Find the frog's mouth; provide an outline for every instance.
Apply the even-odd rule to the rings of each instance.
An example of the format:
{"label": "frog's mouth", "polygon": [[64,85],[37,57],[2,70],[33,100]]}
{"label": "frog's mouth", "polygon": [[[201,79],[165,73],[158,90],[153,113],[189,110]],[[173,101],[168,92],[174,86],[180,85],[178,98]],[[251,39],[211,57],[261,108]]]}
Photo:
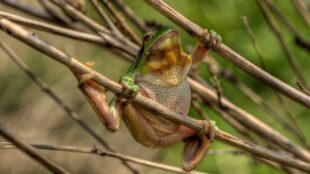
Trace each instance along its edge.
{"label": "frog's mouth", "polygon": [[154,44],[150,47],[149,52],[147,59],[147,63],[152,71],[164,71],[169,68],[181,63],[182,61],[181,59],[180,61],[181,55],[181,48],[179,36],[178,32],[174,31],[170,31],[172,32],[167,33],[159,38]]}
{"label": "frog's mouth", "polygon": [[176,31],[171,31],[171,32],[164,34],[166,35],[161,36],[161,38],[156,41],[150,49],[151,53],[153,51],[168,51],[172,48],[176,48],[174,47],[180,48],[180,46],[179,33]]}

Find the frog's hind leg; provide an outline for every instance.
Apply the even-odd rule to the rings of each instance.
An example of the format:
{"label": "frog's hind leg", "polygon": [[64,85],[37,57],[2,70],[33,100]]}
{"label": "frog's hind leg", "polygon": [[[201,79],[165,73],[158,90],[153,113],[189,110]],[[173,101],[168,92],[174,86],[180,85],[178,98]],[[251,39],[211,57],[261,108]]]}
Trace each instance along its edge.
{"label": "frog's hind leg", "polygon": [[123,117],[122,117],[126,125],[134,138],[140,143],[148,147],[156,147],[156,146],[159,141],[159,137],[154,129],[148,121],[143,114],[147,113],[140,111],[144,109],[140,107],[132,104],[128,104],[127,106],[124,106],[123,111]]}
{"label": "frog's hind leg", "polygon": [[[110,109],[106,101],[106,94],[107,90],[104,87],[92,80],[94,76],[92,73],[82,73],[75,70],[72,70],[73,74],[74,74],[78,81],[78,86],[81,91],[84,95],[96,113],[100,120],[105,126],[108,130],[112,131],[116,131],[119,127],[120,123],[120,120],[119,115],[111,113]],[[91,69],[94,64],[94,62],[87,62],[86,65]],[[119,106],[118,102],[115,106]]]}
{"label": "frog's hind leg", "polygon": [[193,130],[185,126],[181,125],[180,126],[174,133],[173,133],[163,136],[161,136],[156,147],[168,147],[173,145],[184,140],[185,139],[192,136],[196,134],[197,133]]}

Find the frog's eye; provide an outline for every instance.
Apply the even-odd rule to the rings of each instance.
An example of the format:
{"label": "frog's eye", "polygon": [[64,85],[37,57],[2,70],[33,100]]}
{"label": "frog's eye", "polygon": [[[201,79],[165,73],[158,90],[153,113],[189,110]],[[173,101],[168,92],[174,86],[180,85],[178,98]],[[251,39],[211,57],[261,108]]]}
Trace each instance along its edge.
{"label": "frog's eye", "polygon": [[153,36],[153,34],[154,33],[150,32],[146,34],[145,35],[143,39],[143,42],[147,42],[151,40]]}

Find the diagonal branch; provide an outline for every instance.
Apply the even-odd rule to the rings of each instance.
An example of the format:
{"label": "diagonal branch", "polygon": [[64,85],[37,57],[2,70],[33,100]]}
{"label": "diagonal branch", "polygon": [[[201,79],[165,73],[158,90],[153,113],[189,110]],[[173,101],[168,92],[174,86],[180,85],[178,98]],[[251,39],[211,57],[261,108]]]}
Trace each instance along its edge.
{"label": "diagonal branch", "polygon": [[67,170],[62,167],[47,157],[32,146],[27,143],[21,138],[16,135],[12,134],[9,130],[7,130],[1,122],[0,125],[0,134],[8,140],[12,142],[17,147],[24,152],[33,159],[40,163],[49,170],[54,173],[61,174],[71,174]]}
{"label": "diagonal branch", "polygon": [[111,51],[126,58],[131,60],[132,54],[126,54],[128,53],[122,51],[122,49],[119,49],[120,45],[116,43],[117,41],[111,37],[107,35],[106,36],[104,40],[104,38],[97,35],[87,33],[70,29],[65,28],[55,25],[44,22],[38,21],[13,14],[0,11],[0,17],[3,17],[11,20],[15,22],[23,25],[29,27],[39,30],[45,31],[51,33],[55,33],[55,34],[75,39],[82,41],[86,41],[92,43],[97,44],[101,46],[109,48]]}
{"label": "diagonal branch", "polygon": [[291,0],[297,10],[304,21],[308,26],[310,29],[310,17],[309,8],[307,8],[306,2],[305,2],[302,0]]}
{"label": "diagonal branch", "polygon": [[310,54],[310,41],[308,40],[304,37],[302,35],[300,32],[292,22],[290,22],[286,15],[285,15],[280,11],[276,5],[273,4],[271,0],[265,0],[266,3],[271,12],[274,16],[278,18],[281,23],[282,21],[282,23],[287,29],[294,37],[295,43],[302,48],[303,48],[309,52]]}
{"label": "diagonal branch", "polygon": [[113,3],[115,3],[116,6],[122,10],[125,15],[126,13],[126,17],[134,24],[143,32],[147,32],[148,30],[148,28],[144,21],[135,14],[133,10],[124,3],[123,0],[114,0]]}
{"label": "diagonal branch", "polygon": [[2,3],[19,10],[23,11],[32,15],[40,18],[50,20],[52,21],[57,20],[51,14],[46,11],[38,10],[40,9],[34,8],[35,7],[29,5],[24,2],[22,2],[19,0],[0,0]]}

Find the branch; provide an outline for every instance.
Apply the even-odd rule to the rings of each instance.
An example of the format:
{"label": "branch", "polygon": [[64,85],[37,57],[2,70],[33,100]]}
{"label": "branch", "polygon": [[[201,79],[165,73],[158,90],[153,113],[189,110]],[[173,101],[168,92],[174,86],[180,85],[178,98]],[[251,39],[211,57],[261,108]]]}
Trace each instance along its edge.
{"label": "branch", "polygon": [[34,20],[20,16],[13,14],[0,11],[0,18],[3,17],[25,26],[33,28],[38,30],[45,31],[49,33],[54,33],[63,36],[75,39],[92,43],[97,44],[104,47],[110,48],[111,51],[128,59],[132,60],[132,54],[126,54],[128,53],[122,51],[122,49],[119,49],[118,45],[113,44],[117,41],[111,37],[107,35],[106,36],[104,40],[104,38],[97,35],[85,33],[86,32],[77,31],[70,29],[65,28],[55,25],[39,21]]}
{"label": "branch", "polygon": [[143,32],[147,32],[148,30],[148,28],[144,21],[135,14],[133,10],[124,3],[123,0],[115,0],[112,2],[116,4],[115,5],[119,7],[130,21],[134,24]]}
{"label": "branch", "polygon": [[[104,87],[117,94],[121,94],[122,90],[121,86],[95,71],[82,64],[72,57],[65,53],[52,46],[41,40],[33,34],[28,32],[19,26],[8,20],[2,18],[0,21],[1,30],[5,31],[12,36],[22,41],[43,53],[49,56],[55,60],[63,64],[72,70],[76,70],[82,73],[91,74],[93,75],[93,80],[95,81]],[[244,141],[225,132],[221,130],[216,130],[215,134],[217,139],[222,141],[233,146],[243,149],[259,157],[265,158],[273,161],[305,171],[310,172],[310,164],[284,154],[279,154],[275,152],[251,143]],[[174,112],[165,107],[158,103],[148,98],[138,94],[138,95],[133,102],[134,102],[147,109],[167,119],[186,126],[200,133],[203,129],[203,127],[199,122],[194,119],[190,117],[185,117],[182,115]]]}
{"label": "branch", "polygon": [[61,8],[63,11],[75,19],[79,21],[85,25],[90,29],[92,30],[104,39],[108,41],[111,45],[124,51],[130,55],[136,56],[134,55],[135,51],[139,49],[138,46],[133,43],[126,38],[125,37],[119,38],[114,38],[110,31],[106,28],[96,22],[77,10],[73,7],[62,0],[48,0],[50,1]]}
{"label": "branch", "polygon": [[310,16],[309,9],[307,7],[306,3],[302,0],[291,0],[293,3],[295,7],[304,21],[308,26],[310,29]]}
{"label": "branch", "polygon": [[295,43],[302,48],[303,48],[309,52],[310,54],[310,41],[303,37],[302,35],[296,28],[289,20],[286,15],[283,14],[278,8],[278,7],[273,4],[271,0],[265,0],[266,3],[271,12],[279,19],[288,30],[294,37]]}
{"label": "branch", "polygon": [[117,25],[123,33],[124,34],[128,35],[129,38],[135,43],[139,45],[141,45],[141,41],[140,39],[133,30],[129,27],[125,21],[125,20],[121,14],[115,10],[115,9],[112,5],[111,1],[107,0],[101,0],[101,1],[106,7],[109,11],[114,17],[116,19]]}
{"label": "branch", "polygon": [[0,0],[2,3],[12,7],[19,10],[27,13],[40,18],[50,20],[52,21],[55,20],[51,14],[46,11],[39,10],[35,8],[32,6],[27,5],[27,4],[22,2],[19,0]]}
{"label": "branch", "polygon": [[[38,149],[51,150],[63,151],[80,153],[84,153],[96,155],[103,157],[107,157],[106,156],[115,158],[142,165],[167,171],[176,173],[187,174],[208,174],[206,173],[195,171],[189,172],[185,172],[181,169],[176,167],[160,163],[158,163],[141,159],[127,155],[122,154],[108,151],[104,151],[100,150],[95,147],[90,148],[88,147],[82,147],[74,146],[62,145],[40,144],[35,144],[31,145]],[[7,142],[0,142],[0,149],[9,149],[14,148],[16,147],[12,144]],[[227,151],[229,152],[221,151],[213,151],[215,152],[211,154],[213,155],[224,154],[240,154],[243,152],[233,151]]]}
{"label": "branch", "polygon": [[[255,65],[239,54],[224,44],[222,42],[214,51],[229,61],[248,73],[260,80],[266,84],[295,101],[308,108],[310,108],[310,97],[299,91],[275,77],[271,75]],[[185,30],[188,33],[196,39],[205,41],[206,43],[210,43],[210,37],[205,37],[204,30],[199,26],[193,23],[189,20],[173,9],[161,0],[143,0],[155,9]]]}
{"label": "branch", "polygon": [[40,163],[46,168],[52,172],[54,173],[61,174],[71,174],[68,171],[56,163],[52,160],[47,157],[32,146],[27,143],[19,137],[18,136],[13,134],[8,130],[4,126],[1,122],[0,124],[0,134],[5,138],[10,141],[18,147],[18,148],[24,152],[33,159]]}

